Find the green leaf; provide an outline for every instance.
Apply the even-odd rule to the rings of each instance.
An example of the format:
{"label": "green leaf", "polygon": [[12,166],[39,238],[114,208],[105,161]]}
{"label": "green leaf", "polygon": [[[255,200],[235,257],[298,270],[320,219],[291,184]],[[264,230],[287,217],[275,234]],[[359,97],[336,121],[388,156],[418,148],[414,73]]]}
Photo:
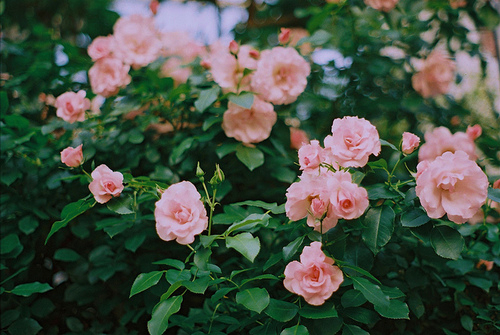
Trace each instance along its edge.
{"label": "green leaf", "polygon": [[462,235],[456,230],[450,227],[446,226],[435,226],[431,231],[430,238],[431,244],[437,254],[442,257],[457,260],[460,256],[461,252],[463,249],[465,244]]}
{"label": "green leaf", "polygon": [[380,207],[372,208],[366,213],[362,235],[363,240],[370,250],[376,255],[382,246],[383,247],[390,239],[394,230],[394,222],[395,214],[392,208],[388,206],[382,206]]}
{"label": "green leaf", "polygon": [[257,214],[253,213],[255,214],[250,214],[249,216],[242,220],[243,221],[233,223],[226,231],[226,234],[230,234],[232,232],[237,231],[248,230],[254,227],[259,224],[261,224],[265,225],[271,217],[267,214]]}
{"label": "green leaf", "polygon": [[145,234],[138,233],[140,234],[135,234],[129,237],[125,240],[125,248],[130,251],[135,253],[137,249],[142,245],[146,238]]}
{"label": "green leaf", "polygon": [[264,164],[264,155],[262,151],[255,147],[248,147],[242,144],[241,144],[236,147],[236,155],[239,160],[251,171],[260,166]]}
{"label": "green leaf", "polygon": [[216,101],[220,91],[220,88],[217,86],[215,86],[209,89],[203,90],[202,90],[198,98],[194,103],[195,108],[200,112],[203,112],[211,105]]}
{"label": "green leaf", "polygon": [[62,248],[55,251],[54,255],[54,259],[56,260],[68,262],[73,262],[78,260],[82,257],[75,251],[71,249],[66,248]]}
{"label": "green leaf", "polygon": [[387,171],[387,163],[385,159],[379,159],[379,160],[371,162],[367,162],[369,163],[367,165],[373,169],[382,169]]}
{"label": "green leaf", "polygon": [[347,317],[353,320],[364,324],[371,325],[376,323],[380,319],[378,315],[373,311],[369,309],[361,307],[357,307],[353,308],[347,308],[343,310],[343,316]]}
{"label": "green leaf", "polygon": [[38,228],[39,224],[39,223],[34,217],[30,216],[25,217],[19,221],[19,228],[24,234],[28,235],[32,233]]}
{"label": "green leaf", "polygon": [[344,308],[354,307],[358,307],[362,305],[367,301],[366,299],[360,291],[353,289],[343,293],[341,299],[341,303]]}
{"label": "green leaf", "polygon": [[393,192],[387,188],[385,184],[376,184],[366,187],[368,194],[369,201],[370,200],[387,199],[394,199],[399,197],[399,195]]}
{"label": "green leaf", "polygon": [[5,90],[1,90],[3,91],[0,91],[0,115],[4,116],[7,111],[9,106],[8,96],[6,91]]}
{"label": "green leaf", "polygon": [[364,278],[358,277],[351,277],[355,289],[361,292],[367,300],[376,306],[389,306],[389,297],[382,290],[379,285],[375,284],[368,280]]}
{"label": "green leaf", "polygon": [[293,241],[288,244],[287,246],[283,247],[283,258],[286,262],[287,261],[293,257],[295,255],[302,244],[305,237],[304,236],[300,236]]}
{"label": "green leaf", "polygon": [[368,335],[370,334],[358,326],[355,325],[345,324],[344,323],[342,335]]}
{"label": "green leaf", "polygon": [[136,294],[141,292],[157,284],[161,278],[163,274],[163,271],[151,271],[153,272],[146,273],[142,273],[137,276],[132,286],[130,293],[129,298]]}
{"label": "green leaf", "polygon": [[401,222],[402,226],[407,227],[417,227],[423,225],[429,221],[431,219],[427,216],[426,212],[419,208],[415,208],[407,212],[404,212],[401,216]]}
{"label": "green leaf", "polygon": [[269,305],[264,312],[269,316],[275,320],[282,322],[286,322],[292,320],[295,316],[299,310],[297,305],[284,301],[274,299],[270,299]]}
{"label": "green leaf", "polygon": [[196,252],[194,256],[194,262],[197,267],[201,270],[206,271],[207,269],[207,265],[210,257],[212,253],[211,249],[205,248],[201,248],[196,251]]}
{"label": "green leaf", "polygon": [[228,97],[229,101],[246,109],[250,109],[252,107],[254,100],[254,94],[250,92],[243,92],[238,95],[232,94],[231,93]]}
{"label": "green leaf", "polygon": [[268,293],[266,289],[262,288],[252,288],[236,293],[236,303],[241,304],[251,311],[254,311],[260,314],[270,303],[270,298]]}
{"label": "green leaf", "polygon": [[193,281],[184,281],[183,284],[188,290],[196,294],[204,294],[211,280],[211,278],[207,276],[208,277],[205,277],[199,278]]}
{"label": "green leaf", "polygon": [[409,319],[409,310],[408,306],[405,302],[395,299],[391,299],[389,305],[384,306],[382,305],[375,305],[374,307],[377,312],[382,316],[386,318],[395,319]]}
{"label": "green leaf", "polygon": [[302,317],[310,319],[324,319],[331,318],[339,316],[338,315],[337,311],[333,303],[324,303],[323,305],[317,306],[313,306],[307,305],[300,309],[299,313]]}
{"label": "green leaf", "polygon": [[51,236],[59,230],[64,227],[72,220],[94,206],[95,202],[93,198],[84,198],[69,204],[64,207],[61,214],[61,220],[56,222],[52,225],[51,229],[45,241],[45,245]]}
{"label": "green leaf", "polygon": [[151,335],[161,335],[165,332],[168,327],[168,320],[170,316],[176,313],[180,310],[183,299],[183,296],[176,296],[161,302],[154,308],[151,320],[148,322],[147,326],[148,330]]}
{"label": "green leaf", "polygon": [[110,199],[106,204],[108,208],[112,211],[116,212],[118,214],[123,215],[135,213],[134,212],[133,208],[132,210],[133,204],[133,200],[131,196],[127,196],[123,197],[119,197]]}
{"label": "green leaf", "polygon": [[36,320],[29,318],[24,317],[24,318],[19,319],[12,323],[8,329],[9,334],[35,335],[39,333],[42,328],[40,325]]}
{"label": "green leaf", "polygon": [[305,326],[301,325],[297,325],[292,327],[284,329],[280,334],[281,335],[309,335],[309,331],[308,330]]}
{"label": "green leaf", "polygon": [[240,144],[241,143],[226,143],[219,146],[215,149],[215,151],[220,160],[221,159],[230,153],[235,152]]}
{"label": "green leaf", "polygon": [[232,237],[226,237],[226,248],[233,248],[243,255],[244,257],[253,262],[255,258],[258,254],[260,250],[260,242],[258,237],[253,237],[253,235],[249,233],[242,233]]}
{"label": "green leaf", "polygon": [[153,262],[153,264],[162,265],[166,265],[182,270],[185,268],[185,263],[179,260],[167,258],[159,261]]}
{"label": "green leaf", "polygon": [[176,164],[180,162],[184,153],[192,147],[194,142],[194,138],[193,137],[189,137],[185,139],[178,145],[173,149],[169,159],[170,159],[171,163],[175,165]]}
{"label": "green leaf", "polygon": [[13,294],[21,296],[27,297],[35,293],[43,293],[53,289],[52,288],[49,284],[46,283],[34,282],[32,283],[28,283],[19,285],[10,291]]}
{"label": "green leaf", "polygon": [[332,35],[328,32],[324,30],[316,30],[313,35],[307,38],[306,37],[306,41],[315,45],[323,45],[329,41],[332,37]]}
{"label": "green leaf", "polygon": [[17,234],[12,233],[6,236],[0,240],[0,254],[6,254],[11,252],[15,249],[21,245],[19,238]]}
{"label": "green leaf", "polygon": [[232,205],[237,206],[250,206],[262,208],[270,211],[274,214],[281,214],[285,212],[284,207],[281,205],[277,205],[277,203],[268,203],[258,200],[248,200],[246,201],[240,202],[232,204]]}
{"label": "green leaf", "polygon": [[389,142],[386,141],[382,139],[379,140],[382,146],[387,146],[394,150],[395,151],[400,151],[395,147],[397,146],[395,146]]}
{"label": "green leaf", "polygon": [[462,327],[466,330],[470,332],[472,332],[473,328],[473,321],[471,317],[469,315],[465,314],[461,316],[460,320]]}
{"label": "green leaf", "polygon": [[499,202],[500,204],[500,189],[495,189],[491,187],[489,187],[488,190],[488,198],[492,200],[492,201]]}

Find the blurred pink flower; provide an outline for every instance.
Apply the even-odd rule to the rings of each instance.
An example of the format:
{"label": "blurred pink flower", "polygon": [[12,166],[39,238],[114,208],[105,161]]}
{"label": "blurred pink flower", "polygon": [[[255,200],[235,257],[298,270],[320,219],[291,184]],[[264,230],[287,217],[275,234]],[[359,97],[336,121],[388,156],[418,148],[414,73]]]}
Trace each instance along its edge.
{"label": "blurred pink flower", "polygon": [[477,138],[481,136],[482,132],[482,128],[479,124],[475,124],[477,125],[471,126],[469,125],[467,128],[466,133],[472,140],[476,140]]}
{"label": "blurred pink flower", "polygon": [[169,57],[163,64],[161,68],[161,77],[169,77],[173,79],[176,86],[183,83],[186,83],[189,77],[192,73],[192,68],[184,64],[182,60],[176,57]]}
{"label": "blurred pink flower", "polygon": [[223,120],[222,127],[228,137],[232,137],[239,141],[248,144],[261,142],[269,137],[273,127],[277,120],[277,115],[272,104],[266,102],[255,96],[253,104],[250,109],[246,109],[231,102],[228,103],[228,108],[223,116]]}
{"label": "blurred pink flower", "polygon": [[420,142],[420,138],[414,134],[408,132],[404,132],[402,138],[402,152],[407,155],[412,153],[419,146]]}
{"label": "blurred pink flower", "polygon": [[365,4],[375,9],[380,11],[387,12],[391,11],[396,5],[399,1],[400,0],[364,0]]}
{"label": "blurred pink flower", "polygon": [[285,45],[290,41],[290,34],[291,30],[288,28],[281,28],[280,34],[278,35],[278,39],[280,43],[280,44]]}
{"label": "blurred pink flower", "polygon": [[295,101],[300,94],[304,91],[307,85],[307,78],[310,73],[310,65],[295,49],[288,47],[276,47],[272,49],[263,51],[257,66],[257,70],[253,74],[251,85],[254,92],[259,93],[263,99],[277,105],[284,104],[289,104]]}
{"label": "blurred pink flower", "polygon": [[94,39],[87,49],[88,54],[94,62],[102,58],[110,56],[113,51],[116,47],[115,42],[113,35],[106,36],[100,36]]}
{"label": "blurred pink flower", "polygon": [[293,149],[299,150],[302,146],[303,145],[309,143],[309,138],[307,134],[304,130],[298,128],[292,127],[290,127],[290,147]]}
{"label": "blurred pink flower", "polygon": [[430,218],[439,218],[446,214],[450,220],[456,223],[463,223],[473,217],[480,208],[486,201],[487,196],[488,182],[487,176],[473,160],[469,159],[468,154],[463,151],[457,151],[454,153],[450,152],[446,152],[428,164],[427,168],[420,172],[416,180],[416,193]]}
{"label": "blurred pink flower", "polygon": [[75,148],[71,147],[68,147],[61,151],[61,162],[68,166],[69,167],[77,167],[81,165],[83,158],[82,148],[83,144],[81,144]]}
{"label": "blurred pink flower", "polygon": [[345,117],[341,119],[335,119],[332,126],[332,135],[327,136],[324,141],[325,148],[327,153],[327,162],[334,165],[337,164],[343,167],[362,167],[367,164],[368,159],[371,154],[377,156],[381,150],[381,146],[377,129],[368,121],[363,118],[353,117]]}
{"label": "blurred pink flower", "polygon": [[85,98],[86,94],[85,90],[81,90],[76,93],[74,92],[66,92],[57,97],[55,104],[56,109],[57,107],[56,115],[66,121],[66,122],[73,123],[77,121],[85,121],[85,111],[90,109],[90,100],[87,98]]}
{"label": "blurred pink flower", "polygon": [[101,164],[91,173],[92,181],[89,185],[89,189],[92,193],[96,201],[102,204],[107,202],[113,197],[119,197],[124,188],[123,181],[123,175],[119,172],[114,172],[108,167],[104,164]]}
{"label": "blurred pink flower", "polygon": [[462,7],[465,7],[467,5],[467,1],[465,0],[449,0],[450,4],[451,7],[455,9]]}
{"label": "blurred pink flower", "polygon": [[437,49],[432,51],[425,61],[423,62],[423,66],[420,71],[414,74],[412,78],[412,86],[422,97],[427,98],[447,93],[450,85],[454,81],[455,75],[455,64],[453,60],[449,59],[445,53]]}
{"label": "blurred pink flower", "polygon": [[201,196],[192,183],[187,181],[183,181],[172,185],[164,191],[160,200],[156,202],[156,207],[154,213],[157,233],[161,239],[166,241],[175,240],[180,244],[189,244],[193,243],[195,236],[207,229],[208,225],[208,220],[207,213],[202,201],[200,200]]}
{"label": "blurred pink flower", "polygon": [[317,306],[323,304],[339,287],[343,280],[343,273],[338,267],[333,265],[335,261],[331,258],[326,256],[322,251],[320,242],[312,242],[309,246],[305,246],[300,257],[300,262],[294,261],[287,265],[284,272],[285,276],[284,285],[286,289],[295,294],[302,296],[308,304]]}
{"label": "blurred pink flower", "polygon": [[429,131],[424,134],[425,142],[420,148],[419,153],[419,161],[427,160],[431,161],[446,152],[455,152],[459,150],[466,152],[471,160],[476,160],[477,158],[475,143],[465,132],[456,132],[455,134],[451,134],[450,130],[445,127],[438,127],[430,131]]}
{"label": "blurred pink flower", "polygon": [[98,60],[89,70],[88,74],[91,87],[93,92],[104,97],[109,97],[117,94],[120,88],[126,87],[131,82],[131,78],[129,74],[130,66],[122,63],[122,61],[116,58],[107,57]]}
{"label": "blurred pink flower", "polygon": [[168,32],[161,32],[160,38],[162,46],[162,55],[166,57],[175,56],[179,57],[183,62],[185,64],[191,63],[198,57],[202,57],[206,55],[206,51],[205,47],[192,38],[187,32],[177,31],[170,31]]}

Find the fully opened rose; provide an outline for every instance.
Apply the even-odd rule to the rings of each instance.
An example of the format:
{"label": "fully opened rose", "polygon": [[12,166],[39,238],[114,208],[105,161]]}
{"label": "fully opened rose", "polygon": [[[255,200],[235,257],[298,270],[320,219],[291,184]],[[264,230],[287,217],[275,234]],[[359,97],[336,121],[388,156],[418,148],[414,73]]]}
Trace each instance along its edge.
{"label": "fully opened rose", "polygon": [[287,265],[284,272],[285,276],[284,285],[286,289],[295,294],[302,296],[309,305],[322,305],[339,287],[343,280],[343,275],[341,270],[336,266],[334,266],[334,260],[323,253],[320,242],[312,242],[310,246],[305,246],[300,257],[300,262],[294,261]]}
{"label": "fully opened rose", "polygon": [[427,160],[431,161],[440,156],[446,152],[455,152],[459,150],[463,151],[468,154],[468,157],[472,160],[477,160],[476,147],[473,138],[466,133],[462,132],[451,133],[449,129],[445,127],[438,127],[430,131],[426,132],[424,136],[426,142],[421,147],[419,151],[419,161]]}
{"label": "fully opened rose", "polygon": [[102,204],[107,202],[113,197],[118,197],[124,189],[123,180],[123,175],[119,172],[112,171],[109,167],[104,164],[101,164],[92,172],[91,176],[93,180],[89,185],[89,188],[93,195],[96,201]]}
{"label": "fully opened rose", "polygon": [[125,64],[119,59],[111,57],[100,58],[89,70],[88,74],[91,87],[93,92],[104,97],[109,97],[118,93],[120,88],[126,87],[131,81],[131,77],[128,73],[130,69],[130,66]]}
{"label": "fully opened rose", "polygon": [[180,244],[184,245],[193,243],[195,236],[207,229],[208,223],[208,219],[206,210],[201,200],[201,196],[193,184],[187,181],[183,181],[176,184],[171,185],[162,195],[160,200],[156,202],[156,207],[154,213],[156,224],[156,229],[160,238],[166,241],[175,240]]}
{"label": "fully opened rose", "polygon": [[90,100],[87,98],[85,98],[87,92],[81,90],[76,93],[74,92],[66,92],[57,97],[55,104],[56,109],[57,107],[56,115],[69,123],[73,123],[77,121],[85,121],[85,111],[90,109]]}

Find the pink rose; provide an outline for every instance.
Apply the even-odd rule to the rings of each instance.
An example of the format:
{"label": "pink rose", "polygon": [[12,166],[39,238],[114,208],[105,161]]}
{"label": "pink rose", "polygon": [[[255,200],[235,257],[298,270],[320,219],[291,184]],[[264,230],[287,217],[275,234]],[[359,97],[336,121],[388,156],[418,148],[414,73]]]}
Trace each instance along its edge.
{"label": "pink rose", "polygon": [[330,192],[330,202],[333,211],[336,216],[347,220],[351,220],[360,217],[368,207],[369,204],[367,190],[352,182],[352,178],[350,173],[345,171],[336,171],[328,181],[328,188]]}
{"label": "pink rose", "polygon": [[492,187],[496,189],[500,189],[500,179],[497,180],[493,183]]}
{"label": "pink rose", "polygon": [[319,141],[315,140],[311,140],[310,144],[306,144],[301,147],[298,152],[299,163],[300,165],[300,170],[308,170],[308,171],[317,169],[324,160],[324,155],[323,153],[324,149],[320,146]]}
{"label": "pink rose", "polygon": [[123,175],[119,172],[115,172],[110,169],[105,164],[101,164],[91,173],[92,181],[89,185],[89,188],[93,195],[96,201],[102,204],[107,202],[113,197],[119,197],[124,188],[123,181]]}
{"label": "pink rose", "polygon": [[379,11],[388,12],[392,10],[396,5],[399,1],[400,0],[364,0],[365,4]]}
{"label": "pink rose", "polygon": [[325,147],[329,157],[327,162],[334,164],[336,163],[343,167],[363,167],[367,162],[370,155],[373,154],[376,156],[381,152],[381,146],[377,129],[368,121],[363,118],[353,117],[345,117],[341,119],[335,119],[332,126],[332,135],[327,136],[324,141]]}
{"label": "pink rose", "polygon": [[61,162],[65,164],[69,167],[77,167],[81,165],[83,158],[82,148],[83,144],[81,144],[75,148],[71,147],[68,147],[61,151]]}
{"label": "pink rose", "polygon": [[276,47],[272,49],[263,51],[257,66],[257,70],[253,74],[251,85],[254,92],[259,93],[263,99],[277,105],[284,104],[289,104],[295,101],[300,94],[305,90],[307,83],[307,78],[310,73],[310,65],[294,48]]}
{"label": "pink rose", "polygon": [[102,58],[110,56],[112,52],[115,48],[115,41],[112,35],[106,36],[100,36],[94,39],[87,49],[88,54],[94,62]]}
{"label": "pink rose", "polygon": [[291,30],[288,28],[281,28],[280,34],[278,35],[278,39],[280,43],[280,44],[285,45],[290,41],[290,34]]}
{"label": "pink rose", "polygon": [[422,97],[427,98],[447,93],[450,85],[454,81],[455,63],[450,59],[449,59],[445,53],[439,50],[433,50],[424,62],[421,70],[412,76],[412,86]]}
{"label": "pink rose", "polygon": [[[304,28],[300,28],[294,27],[296,28],[289,28],[290,30],[290,37],[289,46],[295,47],[298,47],[300,54],[304,55],[308,55],[312,53],[313,51],[313,46],[308,42],[302,43],[298,46],[297,46],[298,42],[302,40],[303,38],[308,37],[310,36],[309,32],[305,29]],[[343,0],[338,0],[341,1],[345,1]]]}
{"label": "pink rose", "polygon": [[286,266],[284,273],[285,274],[284,285],[286,289],[295,294],[302,296],[309,305],[322,305],[339,287],[343,280],[343,276],[342,272],[338,267],[333,265],[335,261],[331,258],[326,256],[322,251],[320,242],[312,242],[309,246],[305,246],[300,257],[300,262],[294,260]]}
{"label": "pink rose", "polygon": [[471,126],[469,125],[467,128],[466,133],[472,140],[476,140],[482,133],[482,128],[480,125],[476,124],[477,125]]}
{"label": "pink rose", "polygon": [[451,134],[450,130],[445,127],[438,127],[430,131],[429,131],[424,134],[425,142],[421,147],[419,151],[419,161],[428,160],[432,161],[437,157],[442,155],[445,152],[455,152],[459,150],[466,152],[471,160],[477,160],[476,148],[473,140],[464,132],[456,132],[455,134]]}
{"label": "pink rose", "polygon": [[408,132],[404,132],[402,138],[402,151],[403,153],[408,155],[412,153],[419,146],[420,142],[420,138],[414,134]]}
{"label": "pink rose", "polygon": [[120,88],[126,87],[131,82],[131,78],[129,74],[130,66],[123,64],[121,60],[115,58],[107,57],[98,60],[89,70],[88,74],[91,87],[94,93],[105,97],[109,97],[117,94]]}
{"label": "pink rose", "polygon": [[159,34],[154,25],[154,19],[136,14],[126,17],[119,18],[115,24],[113,29],[116,42],[116,57],[120,58],[124,63],[130,65],[135,69],[143,67],[151,63],[159,57],[162,48],[162,44],[159,38]]}
{"label": "pink rose", "polygon": [[149,8],[153,15],[156,15],[158,11],[159,3],[159,1],[157,0],[151,0],[149,4]]}
{"label": "pink rose", "polygon": [[162,194],[161,199],[157,201],[154,214],[156,222],[156,229],[159,236],[162,240],[169,241],[175,239],[180,244],[190,244],[194,241],[195,235],[198,235],[208,227],[208,219],[206,210],[201,200],[201,196],[191,182],[183,181],[172,185]]}
{"label": "pink rose", "polygon": [[85,121],[85,111],[90,108],[90,100],[87,98],[85,98],[87,92],[81,90],[76,93],[74,92],[66,92],[57,97],[55,104],[56,109],[57,107],[56,115],[61,118],[70,123],[73,123],[77,121]]}
{"label": "pink rose", "polygon": [[160,38],[162,45],[162,55],[166,57],[175,56],[181,59],[184,64],[192,63],[197,57],[203,57],[206,53],[205,47],[192,38],[187,32],[175,31],[170,31],[168,32],[161,32]]}
{"label": "pink rose", "polygon": [[193,73],[190,67],[185,65],[182,60],[176,57],[171,57],[165,61],[161,68],[161,76],[165,77],[169,77],[173,79],[176,86],[183,83],[186,83],[189,77]]}
{"label": "pink rose", "polygon": [[465,0],[450,0],[450,6],[455,9],[462,7],[465,7],[467,5],[467,1]]}
{"label": "pink rose", "polygon": [[290,129],[290,147],[293,149],[299,149],[305,144],[309,143],[309,138],[307,134],[304,130],[298,128],[292,127]]}
{"label": "pink rose", "polygon": [[434,218],[439,218],[446,214],[450,220],[456,223],[463,223],[472,218],[485,202],[487,197],[488,181],[487,176],[475,162],[469,159],[468,154],[460,150],[454,153],[450,152],[446,152],[428,164],[427,168],[420,174],[416,181],[416,194],[419,198],[429,217]]}
{"label": "pink rose", "polygon": [[277,120],[277,115],[274,111],[273,105],[262,100],[255,96],[251,109],[246,109],[231,102],[228,103],[228,110],[224,113],[222,127],[228,137],[232,137],[244,143],[257,143],[267,139],[270,135],[273,126]]}

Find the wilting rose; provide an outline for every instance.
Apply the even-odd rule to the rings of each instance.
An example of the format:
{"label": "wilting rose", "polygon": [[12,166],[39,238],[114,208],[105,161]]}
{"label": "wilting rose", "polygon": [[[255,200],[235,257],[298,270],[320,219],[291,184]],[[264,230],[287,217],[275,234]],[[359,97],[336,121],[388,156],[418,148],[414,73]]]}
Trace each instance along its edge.
{"label": "wilting rose", "polygon": [[102,58],[110,56],[112,52],[115,48],[115,41],[114,36],[110,35],[106,36],[100,36],[94,39],[87,49],[88,54],[94,62]]}
{"label": "wilting rose", "polygon": [[412,153],[419,146],[420,142],[420,138],[414,134],[408,132],[404,132],[402,138],[402,152],[407,155]]}
{"label": "wilting rose", "polygon": [[193,243],[195,236],[207,229],[208,223],[208,219],[206,210],[201,200],[201,196],[193,184],[187,181],[183,181],[172,185],[163,193],[160,200],[156,202],[156,207],[154,213],[156,224],[156,229],[160,238],[166,241],[175,240],[180,244],[189,244]]}
{"label": "wilting rose", "polygon": [[284,285],[286,289],[295,294],[302,296],[308,304],[317,306],[323,304],[339,287],[343,280],[343,276],[342,272],[338,267],[333,265],[335,261],[331,258],[326,256],[322,251],[320,242],[312,242],[311,245],[304,248],[300,257],[300,262],[294,261],[287,265],[284,272],[285,276]]}
{"label": "wilting rose", "polygon": [[61,118],[70,123],[73,123],[77,121],[85,121],[85,111],[90,109],[90,100],[87,98],[85,98],[87,92],[81,90],[76,93],[74,92],[66,92],[57,97],[55,104],[56,109],[57,107],[56,115]]}
{"label": "wilting rose", "polygon": [[83,144],[81,144],[75,148],[71,147],[68,147],[61,151],[61,162],[69,167],[77,167],[81,165],[83,158],[82,148]]}
{"label": "wilting rose", "polygon": [[328,181],[328,188],[330,192],[330,202],[333,212],[337,217],[351,220],[360,217],[368,207],[369,204],[367,190],[352,182],[352,178],[350,173],[345,171],[336,171]]}
{"label": "wilting rose", "polygon": [[387,12],[391,11],[396,5],[399,1],[400,0],[364,0],[365,4],[375,9],[380,11]]}
{"label": "wilting rose", "polygon": [[299,163],[300,165],[300,170],[308,171],[317,169],[324,160],[324,152],[323,154],[324,149],[320,146],[319,141],[315,140],[311,140],[310,144],[306,144],[301,147],[298,152]]}
{"label": "wilting rose", "polygon": [[92,181],[89,185],[89,188],[93,195],[96,201],[102,204],[107,202],[113,197],[118,197],[124,189],[123,180],[123,175],[119,172],[114,172],[108,167],[104,164],[101,164],[91,173]]}
{"label": "wilting rose", "polygon": [[457,151],[455,153],[447,152],[421,167],[420,163],[417,167],[420,172],[416,180],[416,194],[419,198],[429,217],[434,218],[439,218],[446,214],[450,220],[456,223],[463,223],[472,218],[485,202],[487,197],[488,181],[487,176],[476,163],[469,158],[468,154],[463,151]]}
{"label": "wilting rose", "polygon": [[222,127],[228,137],[232,137],[244,143],[257,143],[267,139],[270,135],[273,126],[277,120],[277,115],[274,111],[273,105],[262,100],[255,96],[253,104],[250,110],[230,102],[228,104],[228,110],[224,113]]}
{"label": "wilting rose", "polygon": [[476,160],[477,158],[475,143],[465,132],[456,132],[455,134],[451,134],[450,130],[445,127],[438,127],[430,131],[429,131],[424,134],[425,142],[420,148],[419,153],[419,161],[427,160],[431,161],[446,152],[455,152],[459,150],[466,152],[471,160]]}
{"label": "wilting rose", "polygon": [[427,98],[447,93],[451,84],[454,80],[455,74],[455,62],[449,59],[445,53],[439,50],[433,50],[431,53],[423,63],[423,67],[420,71],[413,75],[412,80],[412,86],[422,97]]}
{"label": "wilting rose", "polygon": [[476,124],[477,125],[471,126],[469,125],[467,128],[466,133],[472,140],[476,140],[482,133],[482,128],[480,125]]}
{"label": "wilting rose", "polygon": [[115,58],[107,57],[98,60],[89,70],[88,74],[91,87],[93,92],[104,97],[109,97],[118,93],[120,88],[126,87],[131,82],[131,78],[129,74],[130,66],[123,64],[121,60]]}
{"label": "wilting rose", "polygon": [[324,141],[328,162],[334,164],[336,163],[343,167],[363,167],[367,162],[370,155],[373,154],[377,156],[381,150],[381,146],[377,129],[368,121],[363,118],[353,117],[345,117],[341,119],[335,119],[332,126],[332,135],[327,136]]}
{"label": "wilting rose", "polygon": [[253,75],[251,85],[254,92],[259,93],[263,99],[277,105],[284,104],[289,104],[295,101],[300,94],[305,90],[307,83],[307,78],[310,73],[310,64],[293,48],[276,47],[270,50],[266,50],[262,52],[256,70]]}

